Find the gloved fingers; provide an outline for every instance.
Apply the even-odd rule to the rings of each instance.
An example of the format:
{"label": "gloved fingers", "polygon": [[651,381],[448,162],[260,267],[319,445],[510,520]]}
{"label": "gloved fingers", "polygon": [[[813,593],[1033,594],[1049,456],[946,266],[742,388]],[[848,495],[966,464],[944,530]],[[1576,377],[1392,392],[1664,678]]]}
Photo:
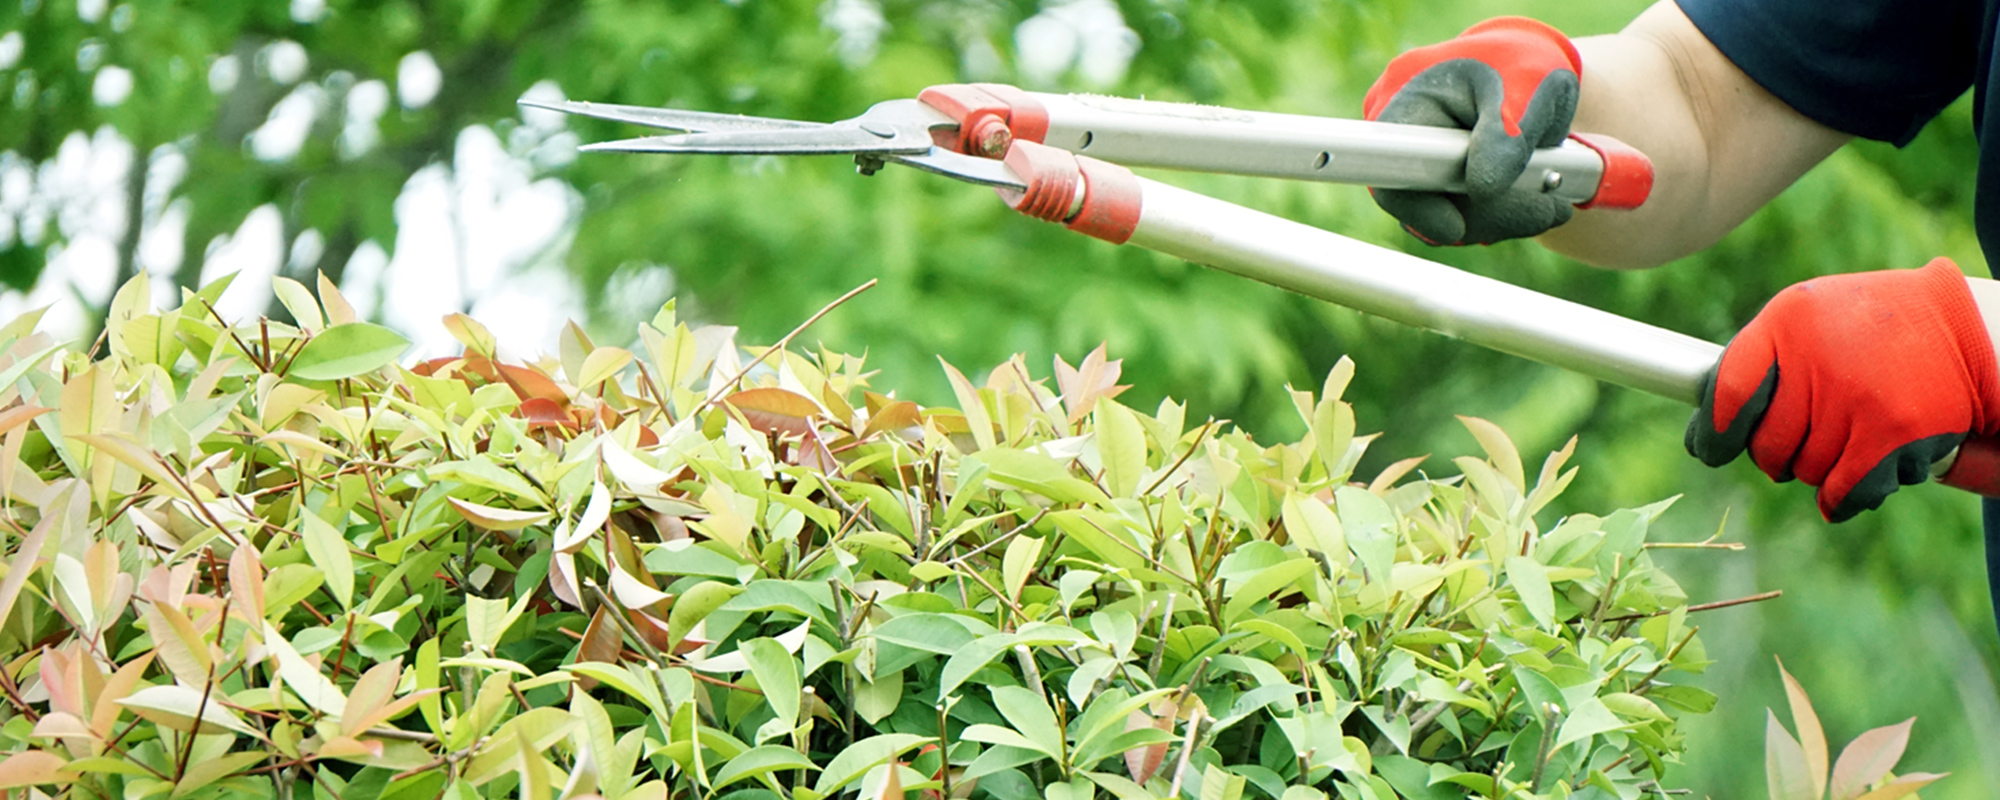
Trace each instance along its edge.
{"label": "gloved fingers", "polygon": [[1439,193],[1404,190],[1378,189],[1370,192],[1378,206],[1399,220],[1409,232],[1428,243],[1450,245],[1464,243],[1468,227],[1465,212],[1459,205],[1461,198]]}
{"label": "gloved fingers", "polygon": [[[1809,434],[1813,434],[1813,386],[1809,380],[1777,380],[1763,414],[1749,438],[1748,451],[1753,462],[1775,482],[1786,482],[1798,477],[1795,471]],[[1845,438],[1845,431],[1826,431],[1826,438]],[[1825,475],[1814,473],[1811,478],[1823,479]]]}
{"label": "gloved fingers", "polygon": [[1473,75],[1480,72],[1493,73],[1489,67],[1470,59],[1455,59],[1432,65],[1414,75],[1396,91],[1378,113],[1367,118],[1389,123],[1460,129],[1471,129],[1479,117],[1480,107],[1473,102],[1474,93],[1469,82]]}
{"label": "gloved fingers", "polygon": [[1476,124],[1472,125],[1466,163],[1466,185],[1468,194],[1478,198],[1497,196],[1509,190],[1524,170],[1533,153],[1533,142],[1526,136],[1518,135],[1519,129],[1505,117],[1502,107],[1506,100],[1506,88],[1498,73],[1489,69],[1476,71],[1469,79],[1478,111]]}
{"label": "gloved fingers", "polygon": [[1704,379],[1700,405],[1691,419],[1684,440],[1687,451],[1708,466],[1719,467],[1735,459],[1748,448],[1751,437],[1765,417],[1780,379],[1775,351],[1769,339],[1759,334],[1754,325],[1740,333],[1725,350],[1723,357]]}
{"label": "gloved fingers", "polygon": [[1920,484],[1929,480],[1932,465],[1956,448],[1968,437],[1964,434],[1940,434],[1904,444],[1871,464],[1863,457],[1845,457],[1833,466],[1817,494],[1817,503],[1824,517],[1831,522],[1844,522],[1864,511],[1876,509],[1901,486]]}
{"label": "gloved fingers", "polygon": [[1574,213],[1574,208],[1554,197],[1518,192],[1489,197],[1468,196],[1462,206],[1467,228],[1461,244],[1490,244],[1511,239],[1531,237],[1545,232],[1568,221]]}
{"label": "gloved fingers", "polygon": [[1574,114],[1578,93],[1577,75],[1564,69],[1552,72],[1542,78],[1523,108],[1514,97],[1516,117],[1509,113],[1507,87],[1498,72],[1489,69],[1475,71],[1468,77],[1479,116],[1472,129],[1466,169],[1467,191],[1475,197],[1499,195],[1511,191],[1537,147],[1559,145],[1568,132]]}

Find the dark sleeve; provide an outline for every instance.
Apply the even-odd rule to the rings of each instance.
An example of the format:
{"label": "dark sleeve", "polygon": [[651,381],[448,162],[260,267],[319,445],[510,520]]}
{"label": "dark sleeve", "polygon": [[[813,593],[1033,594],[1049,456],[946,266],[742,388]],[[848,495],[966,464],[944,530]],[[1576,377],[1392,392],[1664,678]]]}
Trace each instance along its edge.
{"label": "dark sleeve", "polygon": [[1904,145],[1931,119],[1966,90],[1975,76],[1985,13],[1982,2],[1947,0],[1920,3],[1909,0],[1676,0],[1698,29],[1728,58],[1758,84],[1806,116],[1841,132]]}

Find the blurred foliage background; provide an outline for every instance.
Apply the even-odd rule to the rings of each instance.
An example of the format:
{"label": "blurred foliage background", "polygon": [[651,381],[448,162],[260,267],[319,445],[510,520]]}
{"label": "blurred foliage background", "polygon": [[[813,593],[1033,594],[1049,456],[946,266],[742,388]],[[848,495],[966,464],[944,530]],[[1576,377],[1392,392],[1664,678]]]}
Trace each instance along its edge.
{"label": "blurred foliage background", "polygon": [[[440,339],[439,314],[470,309],[531,356],[565,315],[577,315],[601,341],[618,342],[672,293],[687,316],[744,327],[746,341],[771,341],[833,297],[873,276],[883,284],[822,321],[811,334],[849,353],[868,349],[880,386],[933,403],[951,400],[935,357],[976,369],[1025,351],[1032,365],[1109,342],[1139,407],[1169,395],[1273,438],[1302,430],[1282,387],[1314,386],[1342,353],[1360,364],[1351,396],[1364,429],[1386,431],[1369,455],[1376,467],[1411,454],[1459,455],[1475,448],[1451,413],[1493,418],[1530,452],[1553,450],[1576,432],[1583,477],[1564,499],[1576,507],[1615,508],[1685,493],[1664,521],[1675,538],[1748,541],[1747,552],[1686,551],[1669,563],[1699,601],[1784,589],[1782,600],[1703,614],[1721,709],[1692,726],[1689,761],[1674,778],[1701,796],[1762,796],[1762,709],[1783,704],[1772,656],[1781,656],[1817,700],[1832,739],[1918,715],[1908,769],[1955,772],[1930,798],[1984,798],[1999,792],[2000,722],[1993,669],[2000,662],[1973,497],[1930,486],[1903,491],[1885,510],[1837,527],[1819,520],[1805,486],[1771,486],[1747,462],[1707,471],[1681,451],[1686,408],[1020,218],[981,190],[900,169],[861,179],[846,161],[576,156],[575,143],[639,134],[610,124],[522,115],[514,101],[527,94],[832,121],[931,84],[978,80],[1321,115],[1358,116],[1361,94],[1390,56],[1500,13],[1536,15],[1575,35],[1613,32],[1645,6],[1644,0],[1344,0],[603,0],[542,4],[515,0],[208,0],[5,0],[0,3],[0,285],[0,316],[55,302],[49,322],[85,338],[112,288],[140,268],[187,285],[220,268],[333,277],[369,312],[422,338]],[[1904,150],[1866,143],[1847,147],[1710,251],[1647,273],[1598,272],[1525,243],[1459,250],[1431,250],[1404,236],[1355,188],[1189,175],[1161,176],[1185,186],[1720,342],[1781,287],[1816,274],[1918,265],[1940,253],[1985,273],[1970,223],[1975,145],[1967,97]],[[268,299],[249,293],[225,309],[256,314]]]}

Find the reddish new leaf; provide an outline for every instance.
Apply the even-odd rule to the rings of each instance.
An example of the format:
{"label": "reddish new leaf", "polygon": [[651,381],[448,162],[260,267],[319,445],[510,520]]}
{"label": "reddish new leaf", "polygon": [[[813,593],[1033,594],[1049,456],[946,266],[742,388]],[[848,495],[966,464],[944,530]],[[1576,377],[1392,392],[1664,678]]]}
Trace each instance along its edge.
{"label": "reddish new leaf", "polygon": [[906,428],[919,427],[922,420],[921,411],[915,403],[907,401],[894,401],[871,413],[859,439],[865,440],[877,434],[899,432]]}
{"label": "reddish new leaf", "polygon": [[740,412],[753,429],[763,433],[796,436],[804,436],[812,427],[811,418],[822,413],[820,407],[809,398],[788,390],[777,388],[761,388],[736,392],[722,401]]}
{"label": "reddish new leaf", "polygon": [[530,430],[546,428],[556,428],[574,432],[578,427],[574,419],[557,403],[548,399],[536,397],[525,400],[515,409],[515,416],[528,421]]}
{"label": "reddish new leaf", "polygon": [[1817,800],[1805,753],[1801,745],[1788,734],[1772,712],[1767,711],[1766,758],[1766,779],[1771,800]]}
{"label": "reddish new leaf", "polygon": [[1852,800],[1867,791],[1868,787],[1889,774],[1904,753],[1915,718],[1911,718],[1899,724],[1874,729],[1861,734],[1844,749],[1833,768],[1829,797],[1833,800]]}
{"label": "reddish new leaf", "polygon": [[[1167,749],[1167,743],[1160,742],[1124,752],[1124,757],[1129,774],[1133,781],[1143,785],[1159,770]],[[1155,718],[1144,710],[1134,710],[1127,718],[1126,731],[1141,730],[1150,727],[1171,731],[1173,716]]]}
{"label": "reddish new leaf", "polygon": [[0,762],[0,789],[9,789],[40,785],[70,783],[75,777],[62,774],[59,770],[68,762],[59,756],[41,751],[27,751],[12,755]]}

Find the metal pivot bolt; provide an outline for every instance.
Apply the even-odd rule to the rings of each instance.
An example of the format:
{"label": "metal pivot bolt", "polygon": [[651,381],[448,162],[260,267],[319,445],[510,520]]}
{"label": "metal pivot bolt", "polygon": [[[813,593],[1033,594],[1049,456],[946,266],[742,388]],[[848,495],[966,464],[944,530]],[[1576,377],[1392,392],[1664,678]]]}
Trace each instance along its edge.
{"label": "metal pivot bolt", "polygon": [[978,151],[977,155],[989,158],[1002,158],[1012,143],[1012,132],[1007,123],[995,117],[985,117],[975,128],[972,141]]}
{"label": "metal pivot bolt", "polygon": [[856,154],[854,158],[857,173],[866,176],[871,176],[877,173],[886,163],[882,157],[865,154]]}
{"label": "metal pivot bolt", "polygon": [[1546,192],[1552,192],[1557,190],[1562,186],[1563,180],[1562,173],[1552,170],[1545,173],[1543,179],[1543,190]]}

